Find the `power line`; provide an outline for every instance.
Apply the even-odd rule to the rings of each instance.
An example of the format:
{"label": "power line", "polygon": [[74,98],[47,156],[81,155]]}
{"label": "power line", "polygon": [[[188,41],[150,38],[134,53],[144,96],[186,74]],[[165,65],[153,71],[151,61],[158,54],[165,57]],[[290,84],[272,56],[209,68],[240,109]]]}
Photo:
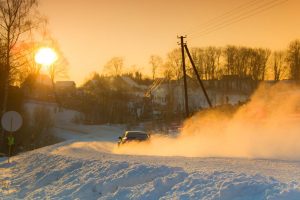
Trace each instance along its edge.
{"label": "power line", "polygon": [[[194,33],[191,33],[192,37],[190,38],[194,39],[194,35],[199,36],[205,35],[225,27],[229,25],[233,24],[248,18],[263,12],[288,1],[289,0],[272,0],[259,5],[238,15],[234,14],[235,15],[230,15],[226,18],[225,18],[218,23],[213,23],[207,26],[202,28],[203,29],[199,31]],[[254,1],[250,2],[253,3]],[[232,11],[235,10],[234,8]]]}
{"label": "power line", "polygon": [[246,11],[242,13],[238,13],[221,20],[217,23],[213,23],[207,26],[202,27],[199,32],[192,33],[189,35],[202,34],[200,33],[211,31],[209,30],[214,29],[217,27],[222,26],[225,24],[232,23],[230,22],[235,21],[238,19],[243,18],[246,16],[252,15],[253,13],[257,13],[257,11],[263,10],[266,8],[272,7],[272,6],[277,4],[277,3],[281,4],[282,2],[283,1],[287,1],[289,0],[270,0],[272,1],[265,2],[256,7]]}
{"label": "power line", "polygon": [[281,0],[270,0],[266,1],[262,0],[261,2],[253,6],[248,7],[245,9],[240,10],[233,13],[229,15],[226,16],[228,17],[223,17],[219,20],[213,23],[205,23],[208,25],[202,25],[198,30],[193,32],[194,33],[189,33],[189,35],[192,35],[196,33],[202,32],[207,29],[217,26],[221,24],[226,23],[229,21],[234,20],[238,17],[244,16],[245,15],[249,15],[247,14],[255,12],[258,10],[262,9],[271,5],[278,2],[283,1]]}
{"label": "power line", "polygon": [[[200,25],[201,27],[209,25],[221,19],[222,20],[226,19],[226,17],[231,15],[232,13],[236,14],[236,12],[240,12],[248,8],[253,6],[253,4],[257,2],[257,1],[262,2],[261,0],[253,0],[251,1],[246,3],[238,6],[224,13],[209,20]],[[187,33],[194,32],[198,30],[199,30],[199,28],[195,29],[195,28],[191,29],[189,30],[191,31],[187,31]]]}
{"label": "power line", "polygon": [[190,38],[192,40],[193,40],[200,37],[201,36],[207,35],[211,33],[224,28],[231,25],[239,22],[266,11],[272,9],[272,8],[287,2],[290,0],[286,0],[282,1],[275,1],[274,0],[275,4],[268,4],[268,6],[262,7],[258,9],[254,10],[253,10],[245,15],[241,15],[237,16],[237,18],[230,20],[224,23],[221,23],[209,28],[199,32]]}
{"label": "power line", "polygon": [[[237,12],[225,18],[223,18],[215,23],[211,23],[206,26],[202,26],[200,30],[200,32],[204,32],[202,31],[213,28],[216,26],[223,25],[221,24],[226,23],[230,21],[245,15],[248,15],[250,13],[256,12],[256,10],[262,9],[279,1],[283,1],[281,0],[272,0],[270,1],[264,2],[261,4],[259,4],[251,9],[246,10],[242,12]],[[199,31],[195,33],[199,33]],[[192,32],[191,36],[193,34]]]}

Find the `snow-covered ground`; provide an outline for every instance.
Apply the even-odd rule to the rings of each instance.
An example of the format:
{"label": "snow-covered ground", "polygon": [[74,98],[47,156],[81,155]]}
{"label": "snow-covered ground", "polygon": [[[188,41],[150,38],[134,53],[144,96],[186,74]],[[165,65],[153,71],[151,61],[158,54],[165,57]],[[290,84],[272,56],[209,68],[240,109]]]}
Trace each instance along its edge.
{"label": "snow-covered ground", "polygon": [[0,158],[0,199],[126,199],[187,199],[220,200],[300,200],[300,161],[286,160],[231,158],[213,158],[161,156],[125,155],[119,154],[116,142],[119,135],[125,130],[125,126],[117,125],[106,125],[98,126],[76,125],[71,122],[72,116],[77,113],[67,110],[62,113],[56,114],[56,120],[60,117],[66,120],[55,124],[55,134],[66,141],[65,142],[18,155],[12,158],[11,164],[7,164],[5,159]]}
{"label": "snow-covered ground", "polygon": [[82,142],[68,141],[63,143],[22,154],[13,158],[11,164],[6,164],[5,161],[0,162],[0,176],[2,181],[0,189],[0,199],[212,199],[235,200],[249,199],[253,200],[274,199],[300,200],[300,162],[292,161],[216,158],[194,158],[116,155],[112,154],[109,150],[115,145],[111,143],[87,141]]}

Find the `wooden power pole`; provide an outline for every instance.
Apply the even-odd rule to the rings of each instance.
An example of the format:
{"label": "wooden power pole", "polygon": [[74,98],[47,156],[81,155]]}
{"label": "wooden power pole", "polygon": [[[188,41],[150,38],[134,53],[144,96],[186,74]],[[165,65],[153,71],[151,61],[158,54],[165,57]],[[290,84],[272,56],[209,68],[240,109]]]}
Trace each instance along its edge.
{"label": "wooden power pole", "polygon": [[187,84],[186,71],[185,61],[184,46],[184,38],[187,38],[183,36],[179,36],[181,37],[177,37],[180,39],[180,43],[182,55],[182,65],[183,71],[184,87],[185,101],[185,105],[186,117],[189,117],[189,113],[188,98]]}

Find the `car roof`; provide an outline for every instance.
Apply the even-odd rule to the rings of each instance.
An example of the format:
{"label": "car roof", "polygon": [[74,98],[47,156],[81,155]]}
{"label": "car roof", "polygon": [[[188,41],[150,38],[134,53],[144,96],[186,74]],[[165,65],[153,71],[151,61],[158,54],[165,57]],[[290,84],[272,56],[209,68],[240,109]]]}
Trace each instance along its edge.
{"label": "car roof", "polygon": [[125,135],[132,133],[137,134],[143,134],[148,135],[146,132],[142,131],[127,131],[126,130]]}

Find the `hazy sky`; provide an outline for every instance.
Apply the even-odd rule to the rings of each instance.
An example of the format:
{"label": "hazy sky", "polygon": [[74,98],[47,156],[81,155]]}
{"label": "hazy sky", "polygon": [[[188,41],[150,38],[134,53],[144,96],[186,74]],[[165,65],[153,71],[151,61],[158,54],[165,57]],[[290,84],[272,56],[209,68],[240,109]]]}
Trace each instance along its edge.
{"label": "hazy sky", "polygon": [[[188,45],[201,47],[210,45],[223,46],[228,44],[245,45],[255,47],[267,47],[273,49],[285,49],[290,41],[300,37],[300,0],[40,0],[40,11],[48,17],[52,36],[57,39],[62,50],[70,63],[69,75],[71,80],[75,80],[79,85],[93,71],[100,72],[104,64],[111,58],[115,56],[124,57],[126,66],[136,65],[144,70],[148,65],[150,54],[157,54],[165,57],[166,53],[177,46],[177,35],[187,34]],[[284,1],[284,3],[267,10],[273,5]],[[235,7],[239,7],[239,11],[231,12]],[[221,25],[226,28],[219,29]],[[229,26],[226,25],[239,21]],[[208,30],[211,34],[206,34]],[[221,15],[222,17],[214,19]],[[244,18],[248,19],[238,21]]]}

